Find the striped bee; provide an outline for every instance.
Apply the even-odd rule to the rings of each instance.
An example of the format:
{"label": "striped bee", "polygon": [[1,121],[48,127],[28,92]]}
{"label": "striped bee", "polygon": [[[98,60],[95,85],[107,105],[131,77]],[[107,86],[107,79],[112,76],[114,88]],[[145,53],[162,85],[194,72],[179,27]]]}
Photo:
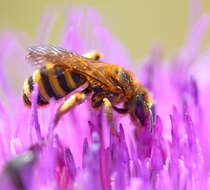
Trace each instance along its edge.
{"label": "striped bee", "polygon": [[[149,115],[151,127],[153,121],[153,117],[151,108],[153,104],[153,102],[150,94],[146,88],[136,80],[132,73],[117,65],[109,64],[99,61],[101,54],[97,52],[88,53],[82,56],[62,48],[51,46],[41,45],[43,46],[36,46],[29,48],[29,52],[27,56],[27,60],[34,65],[40,65],[29,78],[25,80],[23,90],[23,99],[25,104],[31,106],[31,95],[35,83],[38,83],[39,90],[37,104],[41,106],[48,104],[50,99],[53,98],[57,100],[68,95],[80,87],[84,87],[82,91],[72,94],[58,109],[54,121],[56,125],[61,117],[61,116],[78,104],[82,103],[88,96],[91,96],[91,106],[96,109],[105,106],[106,116],[113,132],[116,133],[112,116],[112,109],[120,113],[128,113],[130,116],[133,123],[138,126],[144,125],[146,119]],[[116,106],[121,103],[125,105],[121,108]]]}

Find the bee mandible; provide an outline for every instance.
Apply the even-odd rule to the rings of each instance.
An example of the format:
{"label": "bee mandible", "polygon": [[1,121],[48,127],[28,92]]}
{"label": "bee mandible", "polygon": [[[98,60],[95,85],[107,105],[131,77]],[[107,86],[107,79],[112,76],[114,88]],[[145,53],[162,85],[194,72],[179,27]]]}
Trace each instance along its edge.
{"label": "bee mandible", "polygon": [[[49,104],[49,100],[53,98],[57,100],[70,94],[70,97],[62,104],[61,104],[57,110],[54,121],[56,126],[62,115],[63,115],[77,105],[82,103],[87,97],[90,97],[91,107],[98,110],[100,107],[104,106],[107,119],[112,131],[116,134],[116,131],[113,120],[113,110],[122,114],[129,114],[132,122],[137,126],[141,126],[145,124],[145,119],[149,117],[151,128],[153,124],[153,115],[152,111],[153,101],[150,93],[134,76],[131,72],[115,64],[110,64],[100,61],[101,54],[97,52],[92,52],[85,54],[82,56],[76,53],[71,52],[63,48],[47,45],[41,45],[39,46],[34,46],[30,48],[27,56],[27,60],[34,65],[39,65],[39,66],[30,77],[25,80],[23,90],[23,99],[25,104],[31,106],[31,95],[35,83],[37,83],[39,88],[37,103],[40,106]],[[84,88],[78,92],[73,92],[77,89],[84,86]],[[117,104],[123,104],[123,107],[119,108]]]}

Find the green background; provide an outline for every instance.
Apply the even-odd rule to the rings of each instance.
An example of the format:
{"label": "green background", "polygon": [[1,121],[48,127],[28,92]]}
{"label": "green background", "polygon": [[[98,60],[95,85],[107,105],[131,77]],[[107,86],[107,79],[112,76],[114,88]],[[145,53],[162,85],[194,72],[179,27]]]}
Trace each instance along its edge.
{"label": "green background", "polygon": [[[63,25],[66,11],[70,8],[87,5],[87,6],[96,8],[101,15],[107,28],[112,32],[114,36],[126,46],[131,56],[135,58],[139,58],[147,54],[147,53],[154,42],[160,42],[168,55],[169,55],[182,45],[189,30],[190,24],[194,21],[189,21],[189,13],[191,12],[189,8],[189,2],[200,2],[197,0],[122,0],[109,0],[103,1],[97,0],[93,1],[89,0],[77,0],[72,1],[58,0],[0,0],[0,30],[13,30],[22,32],[29,36],[30,38],[35,39],[40,21],[46,9],[50,6],[57,12],[58,18],[52,34],[50,37],[50,43],[54,43],[57,44],[59,32]],[[210,0],[203,0],[201,9],[205,12],[210,12]],[[204,47],[210,42],[210,34],[208,34],[203,45]],[[196,13],[199,12],[199,6],[196,6],[196,8],[194,17],[196,17]]]}

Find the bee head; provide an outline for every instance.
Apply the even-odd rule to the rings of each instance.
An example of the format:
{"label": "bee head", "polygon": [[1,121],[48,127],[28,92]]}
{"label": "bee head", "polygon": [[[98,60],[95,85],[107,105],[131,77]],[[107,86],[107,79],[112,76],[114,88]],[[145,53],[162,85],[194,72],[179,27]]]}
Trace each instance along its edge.
{"label": "bee head", "polygon": [[150,129],[151,131],[152,129],[153,123],[153,119],[154,107],[152,103],[151,96],[148,92],[142,93],[142,92],[134,95],[132,102],[133,111],[133,115],[139,120],[140,124],[144,126],[145,125],[147,121],[149,121]]}

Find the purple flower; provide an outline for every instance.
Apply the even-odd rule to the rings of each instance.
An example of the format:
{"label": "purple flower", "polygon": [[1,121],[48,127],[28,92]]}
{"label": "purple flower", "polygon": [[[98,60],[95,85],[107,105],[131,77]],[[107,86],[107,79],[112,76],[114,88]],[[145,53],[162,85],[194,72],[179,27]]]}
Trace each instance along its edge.
{"label": "purple flower", "polygon": [[[88,100],[71,111],[63,117],[56,128],[53,124],[54,116],[57,108],[61,102],[53,102],[45,108],[37,109],[36,103],[38,86],[34,90],[32,96],[32,104],[31,109],[25,107],[20,96],[14,89],[20,89],[24,79],[31,74],[30,67],[24,60],[26,45],[18,39],[18,34],[7,33],[0,35],[0,81],[1,85],[0,120],[0,163],[1,169],[0,182],[0,189],[34,190],[38,189],[73,190],[117,190],[186,189],[210,189],[209,181],[210,167],[210,138],[208,138],[210,132],[208,120],[210,103],[208,99],[210,95],[209,65],[210,59],[210,49],[200,52],[200,45],[202,38],[210,23],[210,15],[202,15],[194,23],[182,48],[171,59],[163,59],[162,50],[157,45],[152,49],[148,56],[135,71],[136,77],[152,92],[155,102],[154,132],[150,133],[148,125],[136,131],[128,116],[121,116],[115,112],[114,118],[119,132],[119,138],[113,135],[105,118],[103,110],[97,112],[92,110]],[[125,50],[119,42],[113,38],[109,31],[105,28],[98,14],[92,8],[85,14],[87,26],[81,23],[84,16],[83,12],[79,9],[72,12],[67,19],[66,27],[63,33],[60,46],[82,54],[90,50],[98,50],[104,54],[103,61],[117,64],[132,70],[130,62]],[[41,25],[43,30],[48,17],[47,13]],[[40,41],[45,41],[46,36],[39,36]]]}

